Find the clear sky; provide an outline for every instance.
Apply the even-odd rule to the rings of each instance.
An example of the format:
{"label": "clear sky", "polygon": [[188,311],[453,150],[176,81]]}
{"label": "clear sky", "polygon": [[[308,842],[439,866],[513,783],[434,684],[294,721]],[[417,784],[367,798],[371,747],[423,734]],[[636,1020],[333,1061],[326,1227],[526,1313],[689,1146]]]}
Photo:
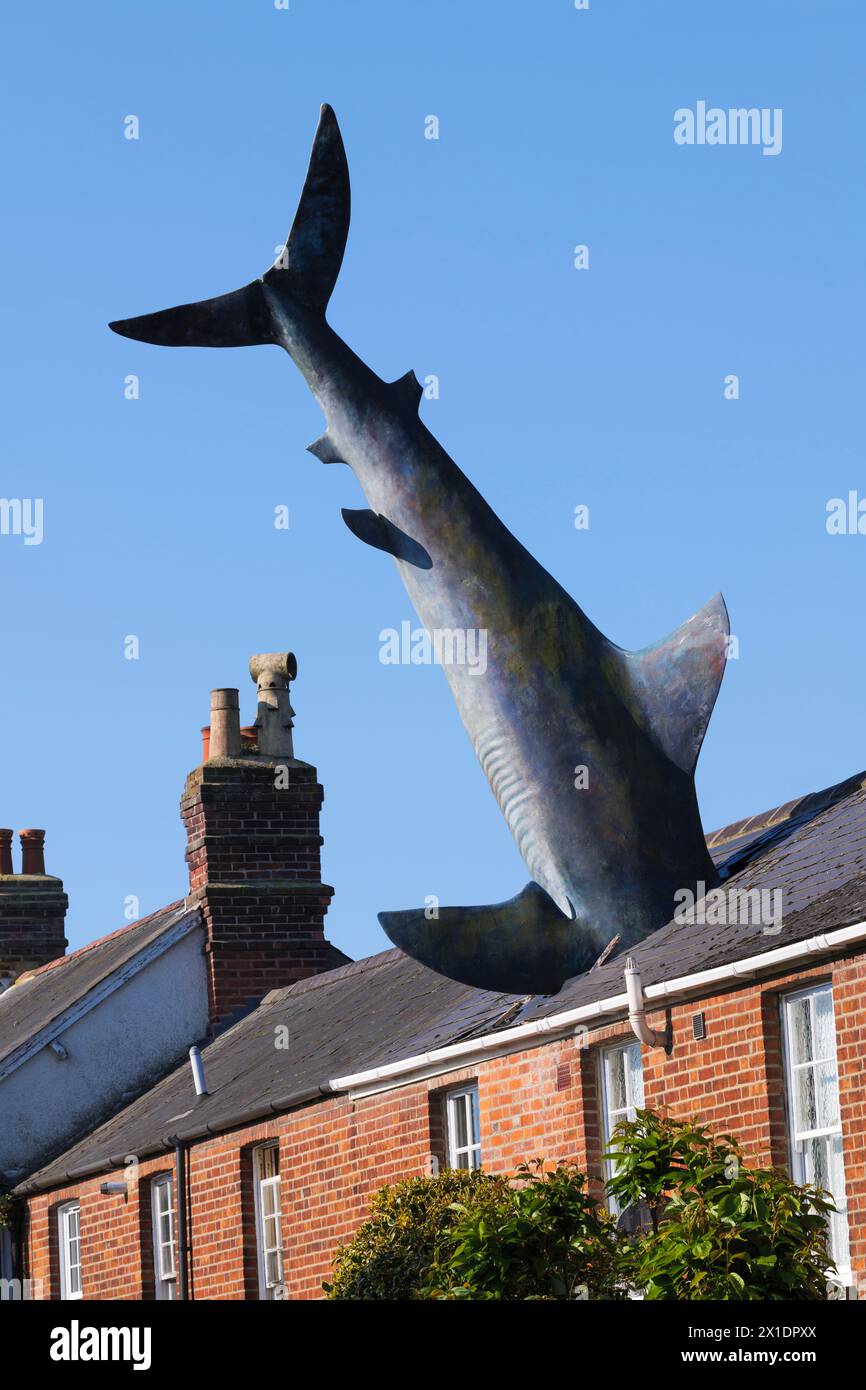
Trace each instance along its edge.
{"label": "clear sky", "polygon": [[[264,270],[289,228],[322,100],[337,109],[353,181],[353,219],[346,259],[329,313],[335,329],[384,377],[438,375],[441,395],[422,404],[425,421],[506,522],[614,642],[638,648],[659,639],[722,589],[738,640],[699,765],[699,793],[707,829],[849,776],[864,765],[864,536],[828,536],[826,502],[866,488],[863,460],[864,6],[854,0],[730,0],[722,5],[556,0],[291,0],[287,11],[266,0],[46,1],[6,11],[1,97],[4,132],[2,497],[44,499],[43,543],[0,535],[2,783],[0,825],[47,827],[48,868],[67,883],[73,946],[121,925],[128,895],[147,913],[186,891],[179,799],[186,773],[197,763],[211,686],[239,686],[245,723],[255,716],[249,654],[290,648],[298,654],[296,754],[316,764],[324,787],[324,878],[336,887],[328,934],[353,957],[384,947],[376,910],[417,906],[434,892],[444,904],[501,901],[528,877],[475,759],[440,669],[381,665],[379,631],[415,617],[391,561],[351,536],[338,510],[365,505],[353,476],[304,452],[323,427],[319,410],[289,359],[276,349],[171,351],[116,338],[106,322],[236,288]],[[782,109],[783,150],[674,143],[674,112],[707,106]],[[140,376],[140,399],[124,399],[126,375]],[[575,245],[589,246],[589,269],[574,269]],[[575,506],[589,506],[589,530],[574,529]],[[274,529],[276,506],[290,508],[289,530]],[[739,400],[724,398],[727,375],[740,377]],[[427,116],[439,117],[439,140],[424,139]],[[140,639],[140,659],[124,659],[128,635]],[[123,136],[128,115],[139,117],[140,139]]]}

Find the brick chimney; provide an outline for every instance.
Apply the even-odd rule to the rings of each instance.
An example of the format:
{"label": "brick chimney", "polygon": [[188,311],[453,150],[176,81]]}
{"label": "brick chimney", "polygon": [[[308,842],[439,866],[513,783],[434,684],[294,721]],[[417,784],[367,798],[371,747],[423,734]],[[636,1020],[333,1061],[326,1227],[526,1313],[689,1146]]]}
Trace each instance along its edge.
{"label": "brick chimney", "polygon": [[22,855],[22,868],[20,874],[14,874],[12,854],[12,829],[0,829],[0,992],[24,973],[63,956],[67,943],[64,928],[68,899],[61,880],[46,874],[44,860],[45,830],[27,829],[19,832]]}
{"label": "brick chimney", "polygon": [[211,726],[202,730],[204,761],[187,778],[180,809],[187,833],[186,857],[190,874],[190,903],[201,907],[206,927],[212,1024],[241,1013],[270,991],[347,961],[324,937],[324,919],[334,890],[321,882],[319,813],[324,797],[314,766],[294,758],[289,684],[298,670],[292,653],[254,655],[249,668],[258,690],[258,714],[254,726],[241,730],[238,690],[222,688],[211,693]]}

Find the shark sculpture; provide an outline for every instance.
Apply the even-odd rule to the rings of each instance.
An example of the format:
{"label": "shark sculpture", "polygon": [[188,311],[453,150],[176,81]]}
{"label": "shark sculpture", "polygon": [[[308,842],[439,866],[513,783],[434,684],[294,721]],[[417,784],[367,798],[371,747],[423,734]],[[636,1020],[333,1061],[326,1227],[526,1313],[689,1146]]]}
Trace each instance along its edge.
{"label": "shark sculpture", "polygon": [[486,633],[487,669],[452,661],[444,669],[466,730],[532,879],[518,895],[498,905],[382,912],[379,920],[396,946],[441,974],[480,988],[524,994],[556,993],[567,979],[590,968],[615,937],[622,951],[671,919],[676,890],[718,882],[704,839],[692,774],[724,672],[728,637],[727,611],[720,595],[665,640],[640,652],[624,651],[605,638],[567,593],[513,536],[418,418],[422,389],[412,371],[393,383],[381,380],[328,325],[324,314],[342,262],[351,214],[346,154],[334,112],[323,106],[299,207],[284,252],[264,275],[230,294],[110,324],[124,336],[161,345],[224,347],[274,343],[289,352],[325,413],[327,431],[308,448],[323,463],[344,462],[355,471],[370,510],[343,510],[344,521],[359,539],[389,554],[428,633]]}

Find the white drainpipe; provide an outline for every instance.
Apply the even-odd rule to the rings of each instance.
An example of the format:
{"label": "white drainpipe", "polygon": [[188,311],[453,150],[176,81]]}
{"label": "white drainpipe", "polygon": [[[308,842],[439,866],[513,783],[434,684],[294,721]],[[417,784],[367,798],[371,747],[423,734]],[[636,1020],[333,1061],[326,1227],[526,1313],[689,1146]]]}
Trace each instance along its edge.
{"label": "white drainpipe", "polygon": [[626,960],[624,974],[628,1004],[630,1025],[636,1037],[644,1044],[651,1047],[669,1047],[671,1041],[668,1030],[661,1034],[649,1026],[646,1020],[645,1000],[639,967],[630,955]]}

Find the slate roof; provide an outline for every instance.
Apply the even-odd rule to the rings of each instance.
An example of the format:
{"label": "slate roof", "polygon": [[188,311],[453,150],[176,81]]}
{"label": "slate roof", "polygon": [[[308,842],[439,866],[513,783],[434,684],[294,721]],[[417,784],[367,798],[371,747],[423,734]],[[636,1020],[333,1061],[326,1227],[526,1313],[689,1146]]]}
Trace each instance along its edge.
{"label": "slate roof", "polygon": [[[569,983],[555,996],[526,999],[471,989],[442,978],[394,949],[271,993],[253,1013],[214,1041],[203,1053],[210,1095],[196,1100],[186,1064],[18,1188],[19,1193],[44,1188],[121,1164],[129,1153],[143,1158],[170,1146],[173,1137],[192,1138],[218,1132],[321,1098],[330,1079],[387,1064],[465,1039],[623,993],[622,954]],[[782,929],[769,937],[756,925],[697,926],[669,923],[634,949],[645,985],[689,974],[752,955],[866,918],[866,773],[847,782],[714,833],[707,838],[727,887],[781,889],[784,912]],[[276,1027],[288,1027],[288,1048],[275,1047]]]}
{"label": "slate roof", "polygon": [[187,916],[198,915],[197,908],[190,914],[181,900],[57,960],[26,974],[0,996],[0,1063],[95,989],[104,981]]}

